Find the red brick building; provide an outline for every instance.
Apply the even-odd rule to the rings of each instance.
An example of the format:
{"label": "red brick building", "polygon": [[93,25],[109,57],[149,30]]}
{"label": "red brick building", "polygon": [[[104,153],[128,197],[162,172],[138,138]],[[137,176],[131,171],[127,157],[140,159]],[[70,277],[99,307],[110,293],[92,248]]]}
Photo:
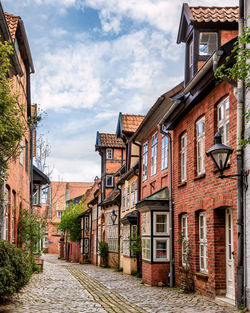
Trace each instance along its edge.
{"label": "red brick building", "polygon": [[[225,296],[234,301],[236,289],[237,239],[237,202],[237,194],[236,181],[231,179],[225,180],[218,179],[219,174],[212,161],[205,154],[214,143],[214,136],[217,131],[221,133],[223,142],[236,150],[237,143],[236,132],[236,113],[237,101],[234,95],[234,82],[216,81],[214,74],[214,69],[225,62],[226,57],[231,54],[234,41],[233,37],[237,34],[237,26],[238,8],[223,8],[189,7],[184,3],[182,12],[177,43],[184,42],[186,47],[185,81],[183,91],[173,99],[172,105],[163,118],[161,125],[165,125],[165,129],[172,132],[173,144],[173,189],[174,211],[175,275],[177,285],[182,285],[185,273],[187,269],[196,290],[206,295],[213,296]],[[231,155],[229,165],[225,172],[226,175],[236,173],[236,152]]]}
{"label": "red brick building", "polygon": [[[11,159],[9,163],[9,168],[7,174],[7,179],[4,183],[5,201],[5,206],[0,213],[0,238],[16,244],[17,242],[17,228],[19,217],[19,212],[23,209],[32,210],[32,183],[33,166],[32,162],[33,152],[33,131],[27,130],[23,138],[21,143],[23,150],[19,156]],[[13,92],[18,95],[18,104],[24,108],[25,122],[27,127],[27,120],[32,116],[32,110],[30,88],[30,79],[31,73],[34,73],[34,68],[30,50],[22,18],[4,12],[0,3],[0,17],[1,40],[11,41],[14,49],[14,53],[11,57],[11,68],[9,74],[13,82]]]}

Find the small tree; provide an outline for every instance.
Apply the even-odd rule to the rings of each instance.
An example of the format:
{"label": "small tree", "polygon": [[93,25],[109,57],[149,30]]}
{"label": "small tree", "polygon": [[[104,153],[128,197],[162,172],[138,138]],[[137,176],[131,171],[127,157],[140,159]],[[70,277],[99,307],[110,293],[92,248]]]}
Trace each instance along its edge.
{"label": "small tree", "polygon": [[70,241],[75,242],[75,241],[79,241],[81,238],[81,222],[79,218],[78,219],[79,215],[84,211],[83,199],[79,203],[75,204],[71,202],[63,212],[62,214],[61,221],[58,228],[60,230],[63,232],[68,231],[70,234]]}
{"label": "small tree", "polygon": [[137,233],[133,233],[132,236],[129,237],[130,243],[130,248],[131,256],[135,257],[137,261],[137,273],[139,276],[140,272],[140,268],[141,256],[142,251],[141,242],[141,238]]}
{"label": "small tree", "polygon": [[109,266],[108,265],[108,243],[104,241],[99,241],[98,244],[98,252],[101,258],[102,264],[105,267]]}

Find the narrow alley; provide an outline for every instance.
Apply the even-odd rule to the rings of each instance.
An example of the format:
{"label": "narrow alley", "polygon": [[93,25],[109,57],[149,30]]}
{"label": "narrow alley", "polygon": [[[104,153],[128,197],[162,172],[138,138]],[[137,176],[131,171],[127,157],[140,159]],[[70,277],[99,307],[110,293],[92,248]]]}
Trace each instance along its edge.
{"label": "narrow alley", "polygon": [[81,265],[58,260],[56,255],[52,255],[48,254],[43,256],[44,260],[44,269],[43,273],[33,275],[30,282],[19,294],[15,299],[13,304],[5,306],[0,308],[0,313],[40,313],[44,312],[49,313],[103,313],[108,312],[127,313],[131,312],[138,313],[148,312],[163,313],[194,313],[198,312],[215,313],[232,313],[238,311],[231,306],[194,294],[184,294],[178,289],[174,290],[162,287],[159,293],[160,287],[152,287],[142,284],[141,280],[129,275],[124,275],[111,269],[107,269],[96,267],[92,265]]}

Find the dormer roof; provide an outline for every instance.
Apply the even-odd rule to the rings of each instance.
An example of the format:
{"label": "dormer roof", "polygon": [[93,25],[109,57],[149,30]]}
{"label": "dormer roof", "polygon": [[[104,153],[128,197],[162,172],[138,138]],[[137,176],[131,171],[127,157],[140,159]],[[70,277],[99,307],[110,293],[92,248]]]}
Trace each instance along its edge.
{"label": "dormer roof", "polygon": [[122,139],[116,137],[116,135],[114,134],[101,133],[97,132],[96,141],[96,149],[101,148],[125,148],[125,146],[122,140]]}
{"label": "dormer roof", "polygon": [[122,133],[126,133],[132,135],[138,128],[143,120],[145,116],[143,115],[124,114],[123,114],[120,112],[119,114],[117,126],[116,135],[118,138],[122,136],[121,135]]}
{"label": "dormer roof", "polygon": [[239,7],[204,7],[206,6],[191,7],[186,3],[184,3],[182,9],[181,17],[180,21],[178,34],[177,39],[177,44],[181,43],[186,41],[186,35],[189,31],[190,26],[201,23],[203,25],[207,23],[237,23],[238,21]]}

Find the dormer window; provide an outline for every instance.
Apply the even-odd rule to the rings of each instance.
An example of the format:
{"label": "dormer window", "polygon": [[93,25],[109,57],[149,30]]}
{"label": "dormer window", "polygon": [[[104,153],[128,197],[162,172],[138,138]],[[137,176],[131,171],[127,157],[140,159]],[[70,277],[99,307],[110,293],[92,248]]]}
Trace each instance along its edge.
{"label": "dormer window", "polygon": [[211,55],[214,51],[218,49],[218,35],[217,33],[207,32],[202,32],[200,33],[199,50],[199,55]]}
{"label": "dormer window", "polygon": [[111,149],[107,149],[106,152],[106,158],[108,159],[112,159],[113,157],[113,150]]}

